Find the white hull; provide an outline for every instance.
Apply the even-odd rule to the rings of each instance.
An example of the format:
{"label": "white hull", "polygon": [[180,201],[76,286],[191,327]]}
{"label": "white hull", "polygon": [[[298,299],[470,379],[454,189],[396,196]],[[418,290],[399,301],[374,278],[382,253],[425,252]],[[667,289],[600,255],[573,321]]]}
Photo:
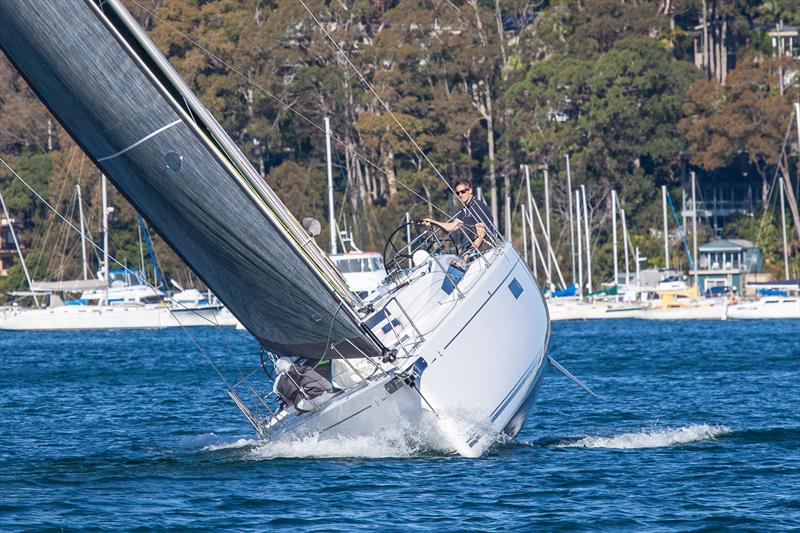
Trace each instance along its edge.
{"label": "white hull", "polygon": [[591,303],[589,302],[548,300],[548,307],[551,321],[576,320],[610,319],[625,318],[637,318],[643,309],[642,305],[633,305],[622,302],[618,303],[614,302],[608,303]]}
{"label": "white hull", "polygon": [[579,320],[598,318],[605,314],[606,309],[605,305],[595,305],[589,302],[548,300],[547,303],[551,322],[552,321]]}
{"label": "white hull", "polygon": [[688,305],[679,307],[655,308],[641,311],[637,318],[652,320],[724,320],[726,317],[726,305],[721,303],[705,305],[701,304],[697,305]]}
{"label": "white hull", "polygon": [[782,319],[789,318],[800,319],[800,297],[765,297],[757,301],[737,304],[729,306],[727,310],[727,317],[731,319]]}
{"label": "white hull", "polygon": [[[366,321],[386,346],[397,345],[396,339],[403,339],[397,369],[386,365],[388,376],[378,372],[365,385],[349,391],[326,403],[319,412],[292,414],[272,423],[265,433],[272,438],[288,435],[294,437],[318,432],[323,437],[343,434],[364,435],[404,422],[415,425],[426,419],[434,421],[450,448],[465,456],[480,456],[501,432],[513,436],[519,432],[535,399],[542,378],[549,335],[547,308],[541,292],[524,264],[509,245],[497,252],[488,268],[482,260],[474,261],[459,285],[463,298],[455,291],[448,295],[440,289],[445,275],[439,269],[415,278],[404,288],[376,302],[376,313]],[[403,382],[402,371],[408,370],[421,356],[428,364],[415,388]],[[418,317],[410,324],[407,316]]]}
{"label": "white hull", "polygon": [[134,305],[123,305],[70,305],[41,309],[27,309],[11,308],[0,312],[0,330],[31,331],[82,330],[117,329],[155,329],[171,327],[217,326],[216,317],[220,307],[203,306],[192,308],[181,307],[171,310],[162,304]]}

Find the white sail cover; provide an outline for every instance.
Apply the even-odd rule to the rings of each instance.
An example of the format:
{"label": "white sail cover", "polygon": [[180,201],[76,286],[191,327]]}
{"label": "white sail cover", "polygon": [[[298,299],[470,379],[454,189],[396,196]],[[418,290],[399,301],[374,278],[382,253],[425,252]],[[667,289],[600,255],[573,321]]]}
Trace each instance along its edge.
{"label": "white sail cover", "polygon": [[[118,2],[87,0],[1,0],[0,5],[0,47],[59,121],[126,197],[171,245],[266,349],[286,354],[318,358],[325,356],[329,344],[345,338],[370,355],[377,355],[380,348],[367,336],[351,306],[351,296],[336,272],[320,260],[320,251],[201,104]],[[355,356],[351,343],[344,343],[341,349]]]}
{"label": "white sail cover", "polygon": [[103,280],[90,279],[92,280],[74,280],[52,281],[33,281],[30,289],[34,292],[42,292],[46,293],[55,292],[80,292],[88,290],[95,290],[105,288],[108,284]]}

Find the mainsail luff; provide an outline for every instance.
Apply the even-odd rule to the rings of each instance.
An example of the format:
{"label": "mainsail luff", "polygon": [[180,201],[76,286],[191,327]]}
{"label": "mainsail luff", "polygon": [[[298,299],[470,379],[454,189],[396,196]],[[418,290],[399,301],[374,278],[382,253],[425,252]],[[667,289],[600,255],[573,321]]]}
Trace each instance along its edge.
{"label": "mainsail luff", "polygon": [[[297,222],[249,166],[222,129],[186,87],[164,87],[166,72],[149,72],[151,65],[117,30],[95,0],[5,0],[0,3],[0,46],[32,87],[65,128],[132,203],[266,348],[279,352],[318,358],[327,353],[330,342],[346,338],[371,356],[380,350],[362,328],[334,272],[327,270],[315,244],[298,242]],[[150,58],[166,62],[151,42]],[[115,2],[110,5],[117,16],[125,9]],[[190,94],[195,115],[186,111]],[[183,96],[188,102],[176,102],[176,95]]]}

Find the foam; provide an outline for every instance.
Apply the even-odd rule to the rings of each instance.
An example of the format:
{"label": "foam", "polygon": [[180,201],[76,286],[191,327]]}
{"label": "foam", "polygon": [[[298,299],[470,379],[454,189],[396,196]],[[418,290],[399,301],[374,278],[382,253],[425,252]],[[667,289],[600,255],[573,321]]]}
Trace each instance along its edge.
{"label": "foam", "polygon": [[655,448],[672,446],[712,440],[720,436],[731,433],[731,429],[724,425],[697,424],[676,428],[669,428],[661,430],[633,432],[610,437],[594,436],[572,441],[559,442],[558,447],[571,447],[625,449]]}
{"label": "foam", "polygon": [[[374,430],[369,434],[321,435],[317,434],[302,436],[287,435],[271,440],[263,440],[240,438],[227,441],[217,438],[198,439],[203,444],[202,451],[243,450],[246,458],[256,460],[268,460],[280,458],[395,458],[427,455],[452,455],[453,450],[466,457],[479,457],[495,444],[506,437],[494,432],[486,422],[478,423],[479,419],[464,412],[442,414],[437,417],[430,414],[414,424],[396,419],[392,426]],[[477,432],[483,436],[472,448],[466,444]]]}

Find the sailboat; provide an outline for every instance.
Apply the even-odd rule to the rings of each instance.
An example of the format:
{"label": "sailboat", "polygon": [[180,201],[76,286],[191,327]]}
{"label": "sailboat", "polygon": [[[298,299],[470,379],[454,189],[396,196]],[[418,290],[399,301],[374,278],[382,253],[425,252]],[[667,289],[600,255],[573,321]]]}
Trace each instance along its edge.
{"label": "sailboat", "polygon": [[[103,212],[102,223],[104,237],[102,266],[96,279],[87,279],[88,266],[85,250],[85,235],[81,234],[84,279],[46,282],[29,281],[29,292],[11,293],[20,296],[33,296],[36,307],[30,308],[14,305],[0,309],[0,330],[13,331],[63,331],[115,329],[157,329],[171,327],[211,326],[220,325],[219,314],[223,306],[199,298],[196,292],[182,290],[172,297],[144,282],[144,275],[139,271],[127,268],[109,269],[108,238],[108,217],[106,180],[103,175],[101,182]],[[78,298],[64,301],[60,295],[80,293]],[[18,245],[17,250],[27,278],[24,257]],[[47,300],[49,304],[40,307],[36,295]],[[0,195],[3,211],[8,219],[5,203]],[[82,209],[80,209],[80,225],[84,226]],[[78,201],[80,204],[80,189],[78,188]]]}
{"label": "sailboat", "polygon": [[[328,205],[328,213],[330,237],[330,250],[329,257],[338,271],[342,274],[350,290],[363,300],[369,300],[386,277],[386,271],[382,255],[376,252],[362,251],[355,245],[352,234],[348,229],[346,223],[343,231],[338,231],[335,212],[333,181],[330,118],[325,116],[327,179]],[[342,253],[338,252],[337,235],[342,247]]]}
{"label": "sailboat", "polygon": [[[363,435],[407,420],[413,424],[433,420],[453,450],[468,457],[482,454],[498,432],[516,436],[528,415],[542,380],[550,332],[547,310],[541,290],[511,245],[495,235],[492,248],[479,254],[457,278],[448,266],[454,256],[443,252],[441,236],[427,231],[394,256],[398,267],[388,278],[383,295],[366,306],[349,288],[331,261],[265,182],[118,0],[5,0],[0,3],[0,46],[35,92],[84,151],[258,341],[264,355],[252,374],[229,386],[228,393],[262,438],[293,438],[314,433],[322,438],[343,434]],[[320,394],[302,379],[327,372],[329,376]],[[279,395],[278,384],[296,384],[296,396]],[[280,373],[275,382],[265,375],[273,369]]]}
{"label": "sailboat", "polygon": [[[779,182],[780,206],[781,214],[785,279],[771,282],[751,283],[751,286],[756,287],[760,297],[757,301],[743,302],[729,306],[726,311],[728,319],[778,319],[787,318],[796,319],[800,318],[800,280],[791,280],[789,274],[789,249],[787,239],[785,203],[785,181],[780,177]],[[800,139],[800,104],[795,104],[797,113],[798,139]]]}

